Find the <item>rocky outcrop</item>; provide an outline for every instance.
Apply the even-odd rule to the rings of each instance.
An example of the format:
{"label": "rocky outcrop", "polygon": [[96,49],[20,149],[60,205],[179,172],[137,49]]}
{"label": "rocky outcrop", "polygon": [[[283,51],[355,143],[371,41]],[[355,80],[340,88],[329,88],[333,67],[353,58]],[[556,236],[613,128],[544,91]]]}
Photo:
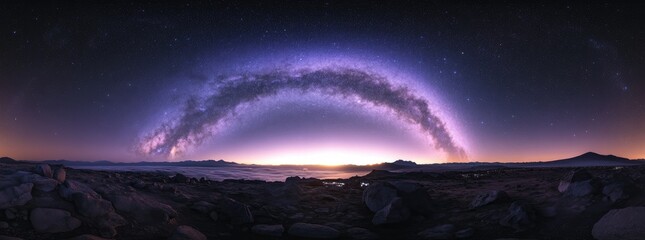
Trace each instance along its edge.
{"label": "rocky outcrop", "polygon": [[182,225],[183,226],[178,226],[172,236],[167,239],[169,240],[207,240],[207,238],[204,234],[190,226]]}
{"label": "rocky outcrop", "polygon": [[290,227],[288,231],[289,235],[296,237],[306,238],[323,239],[334,239],[340,237],[340,232],[333,228],[327,226],[315,224],[303,223],[295,223]]}
{"label": "rocky outcrop", "polygon": [[31,211],[30,216],[30,220],[32,225],[35,230],[39,232],[52,233],[65,232],[73,230],[77,228],[81,225],[81,221],[79,219],[72,217],[70,212],[64,210],[47,208],[36,208]]}
{"label": "rocky outcrop", "polygon": [[126,222],[122,216],[116,213],[114,208],[111,202],[104,199],[90,187],[88,185],[72,180],[65,180],[65,182],[59,186],[59,195],[63,198],[74,203],[75,208],[80,215],[87,217],[91,220],[90,224],[98,228],[102,237],[114,237],[117,233],[116,228],[125,224]]}
{"label": "rocky outcrop", "polygon": [[369,185],[363,192],[363,201],[369,209],[373,212],[377,212],[382,209],[390,203],[394,198],[398,197],[397,189],[387,183],[383,182],[377,182]]}
{"label": "rocky outcrop", "polygon": [[593,177],[593,176],[583,169],[579,170],[573,170],[569,172],[564,176],[560,182],[558,187],[558,191],[565,194],[569,196],[580,197],[585,196],[596,193],[598,191],[599,185],[597,181]]}
{"label": "rocky outcrop", "polygon": [[629,207],[621,209],[614,209],[605,214],[593,227],[592,234],[595,239],[602,240],[642,240],[645,235],[645,207]]}
{"label": "rocky outcrop", "polygon": [[59,190],[59,195],[63,198],[70,201],[73,201],[73,195],[78,194],[85,194],[89,195],[94,198],[101,198],[100,195],[87,185],[73,180],[67,180],[62,184],[60,185]]}
{"label": "rocky outcrop", "polygon": [[494,191],[490,191],[478,194],[471,202],[470,204],[470,208],[475,208],[484,206],[490,204],[499,202],[503,202],[509,199],[509,197],[507,193],[503,191],[502,191],[492,190]]}
{"label": "rocky outcrop", "polygon": [[403,203],[403,199],[396,197],[398,198],[393,199],[390,203],[380,210],[373,216],[372,221],[373,225],[378,225],[401,222],[406,220],[410,217],[410,213],[407,207]]}
{"label": "rocky outcrop", "polygon": [[517,231],[523,231],[534,227],[535,223],[536,216],[534,211],[531,205],[518,201],[512,203],[508,210],[508,214],[500,220],[500,225],[507,227],[511,227]]}
{"label": "rocky outcrop", "polygon": [[136,192],[130,192],[114,189],[113,191],[107,192],[102,192],[105,198],[110,201],[119,214],[126,214],[130,216],[140,224],[151,225],[166,223],[171,219],[177,216],[177,212],[170,206],[159,202],[154,199],[147,197]]}

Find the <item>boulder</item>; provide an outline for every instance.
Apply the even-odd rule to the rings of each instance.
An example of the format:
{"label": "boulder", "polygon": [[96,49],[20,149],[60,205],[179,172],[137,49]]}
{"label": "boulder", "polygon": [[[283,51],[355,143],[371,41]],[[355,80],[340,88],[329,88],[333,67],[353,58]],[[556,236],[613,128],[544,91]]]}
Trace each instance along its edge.
{"label": "boulder", "polygon": [[277,225],[273,225],[259,224],[254,226],[253,226],[251,230],[252,232],[259,235],[277,237],[281,237],[284,231],[285,230],[283,226],[279,224]]}
{"label": "boulder", "polygon": [[29,183],[26,183],[15,186],[7,187],[1,190],[0,191],[0,209],[4,209],[16,206],[21,206],[25,204],[32,199],[31,191],[34,185],[35,184]]}
{"label": "boulder", "polygon": [[352,228],[348,228],[346,232],[349,239],[362,240],[372,240],[379,239],[378,235],[368,230],[363,228],[354,227]]}
{"label": "boulder", "polygon": [[42,176],[50,178],[54,177],[53,176],[53,175],[50,165],[46,164],[40,164],[35,167],[34,172],[41,175]]}
{"label": "boulder", "polygon": [[173,234],[167,239],[170,240],[207,240],[207,238],[204,234],[190,226],[182,225],[183,226],[178,226]]}
{"label": "boulder", "polygon": [[159,202],[149,197],[147,197],[136,192],[128,192],[115,190],[115,191],[104,193],[105,198],[111,202],[118,213],[130,215],[138,222],[145,225],[155,225],[168,222],[171,219],[177,216],[177,212],[170,206]]}
{"label": "boulder", "polygon": [[47,208],[52,208],[65,210],[70,211],[74,211],[75,208],[73,204],[59,197],[58,195],[54,194],[46,194],[48,195],[43,195],[36,197],[33,198],[30,202],[32,207]]}
{"label": "boulder", "polygon": [[401,222],[407,220],[410,216],[410,212],[407,207],[403,204],[403,200],[400,198],[395,198],[387,205],[375,214],[372,220],[373,225],[378,225]]}
{"label": "boulder", "polygon": [[436,227],[429,228],[417,234],[420,238],[425,239],[453,239],[456,228],[454,225],[450,224],[443,224],[445,225],[434,226]]}
{"label": "boulder", "polygon": [[616,202],[622,200],[627,199],[637,193],[638,189],[635,184],[633,180],[628,176],[620,174],[612,177],[604,187],[603,186],[602,192],[606,199],[612,202]]}
{"label": "boulder", "polygon": [[70,201],[73,201],[73,195],[78,193],[89,194],[91,197],[96,198],[100,198],[100,195],[93,190],[93,189],[86,185],[82,183],[72,180],[67,180],[62,184],[60,185],[59,190],[59,195],[63,198]]}
{"label": "boulder", "polygon": [[81,225],[81,221],[76,218],[72,217],[70,212],[64,210],[47,208],[36,208],[31,211],[30,216],[30,220],[33,227],[37,232],[52,233],[65,232],[73,230],[77,228]]}
{"label": "boulder", "polygon": [[432,204],[432,200],[430,196],[426,190],[422,188],[420,188],[408,193],[402,193],[399,191],[404,204],[410,211],[424,215],[428,215],[432,213],[435,206]]}
{"label": "boulder", "polygon": [[532,207],[528,204],[521,202],[517,201],[512,203],[508,210],[508,214],[500,220],[500,225],[513,228],[517,231],[523,231],[534,227],[535,223],[536,216],[534,211]]}
{"label": "boulder", "polygon": [[363,190],[362,200],[372,212],[377,212],[382,209],[391,202],[394,198],[398,197],[397,189],[387,183],[383,182],[377,182],[371,184]]}
{"label": "boulder", "polygon": [[78,193],[73,195],[73,201],[77,211],[80,214],[91,219],[92,224],[99,228],[102,237],[114,237],[117,233],[116,228],[125,224],[126,224],[126,220],[121,216],[115,212],[111,202],[108,201],[99,197],[98,198],[88,193]]}
{"label": "boulder", "polygon": [[250,224],[254,222],[253,216],[249,208],[246,204],[239,202],[230,198],[223,198],[219,203],[218,208],[218,212],[223,214],[227,216],[231,221],[231,223],[235,225]]}
{"label": "boulder", "polygon": [[327,226],[315,224],[303,223],[295,223],[290,227],[288,231],[289,235],[296,237],[306,238],[325,239],[334,239],[340,237],[340,232],[333,228]]}
{"label": "boulder", "polygon": [[173,182],[180,183],[185,183],[189,182],[190,179],[186,176],[180,173],[178,173],[172,178]]}
{"label": "boulder", "polygon": [[200,213],[208,213],[213,209],[215,208],[215,205],[211,203],[204,201],[200,201],[195,203],[191,206],[191,209],[196,211]]}
{"label": "boulder", "polygon": [[59,182],[60,183],[61,183],[65,182],[66,178],[66,171],[64,167],[59,167],[54,171],[53,178]]}
{"label": "boulder", "polygon": [[503,191],[493,190],[494,191],[490,191],[483,193],[478,194],[471,202],[470,205],[471,208],[475,208],[479,207],[498,202],[502,202],[508,200],[509,198],[507,193]]}
{"label": "boulder", "polygon": [[633,240],[642,239],[645,234],[645,207],[628,207],[621,209],[614,209],[605,214],[593,227],[592,234],[595,239],[602,240]]}
{"label": "boulder", "polygon": [[40,178],[33,181],[34,185],[34,189],[35,189],[42,192],[50,192],[56,189],[56,188],[59,184],[60,183],[56,180],[51,178],[38,177]]}
{"label": "boulder", "polygon": [[573,170],[567,173],[560,182],[558,187],[558,191],[566,195],[578,197],[586,196],[597,192],[598,188],[598,183],[586,170],[582,169],[580,170]]}

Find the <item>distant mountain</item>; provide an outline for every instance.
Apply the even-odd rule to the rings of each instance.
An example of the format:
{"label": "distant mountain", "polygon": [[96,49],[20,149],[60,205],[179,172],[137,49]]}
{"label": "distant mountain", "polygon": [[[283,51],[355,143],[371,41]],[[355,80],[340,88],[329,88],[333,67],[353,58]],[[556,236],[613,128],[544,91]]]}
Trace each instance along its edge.
{"label": "distant mountain", "polygon": [[547,162],[529,163],[526,164],[532,165],[536,165],[539,167],[579,167],[602,166],[615,166],[636,165],[645,164],[645,162],[640,161],[636,160],[632,160],[625,158],[612,155],[603,155],[596,153],[592,152],[588,152],[581,155],[575,157]]}
{"label": "distant mountain", "polygon": [[401,160],[399,159],[392,163],[392,164],[396,165],[409,167],[413,167],[417,166],[417,163],[412,161],[406,160]]}

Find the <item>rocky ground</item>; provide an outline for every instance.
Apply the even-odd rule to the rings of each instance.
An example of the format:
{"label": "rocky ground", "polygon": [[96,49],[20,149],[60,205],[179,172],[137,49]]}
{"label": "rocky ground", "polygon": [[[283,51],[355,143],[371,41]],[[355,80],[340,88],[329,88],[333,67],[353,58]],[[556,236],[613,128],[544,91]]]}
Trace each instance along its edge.
{"label": "rocky ground", "polygon": [[283,182],[228,180],[217,182],[178,175],[173,176],[151,173],[94,171],[21,163],[1,163],[0,168],[0,239],[257,239],[291,239],[314,238],[345,239],[579,239],[643,239],[645,235],[645,178],[645,167],[604,167],[580,169],[550,168],[486,170],[467,172],[422,173],[418,172],[402,173],[374,171],[366,176],[334,180],[303,179],[292,177]]}

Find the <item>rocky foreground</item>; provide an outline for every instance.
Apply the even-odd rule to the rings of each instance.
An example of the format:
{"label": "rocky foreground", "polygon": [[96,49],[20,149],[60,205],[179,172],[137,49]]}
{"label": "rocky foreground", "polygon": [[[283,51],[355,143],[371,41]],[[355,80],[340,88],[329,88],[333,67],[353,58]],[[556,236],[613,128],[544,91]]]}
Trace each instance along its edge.
{"label": "rocky foreground", "polygon": [[230,180],[218,182],[187,177],[182,175],[168,176],[159,173],[113,172],[80,170],[55,166],[20,163],[0,163],[0,239],[171,239],[175,240],[224,239],[464,239],[645,239],[645,167],[603,167],[580,169],[551,168],[486,170],[466,172],[422,173],[395,173],[375,170],[366,176],[334,180],[304,179],[290,176],[285,182]]}

